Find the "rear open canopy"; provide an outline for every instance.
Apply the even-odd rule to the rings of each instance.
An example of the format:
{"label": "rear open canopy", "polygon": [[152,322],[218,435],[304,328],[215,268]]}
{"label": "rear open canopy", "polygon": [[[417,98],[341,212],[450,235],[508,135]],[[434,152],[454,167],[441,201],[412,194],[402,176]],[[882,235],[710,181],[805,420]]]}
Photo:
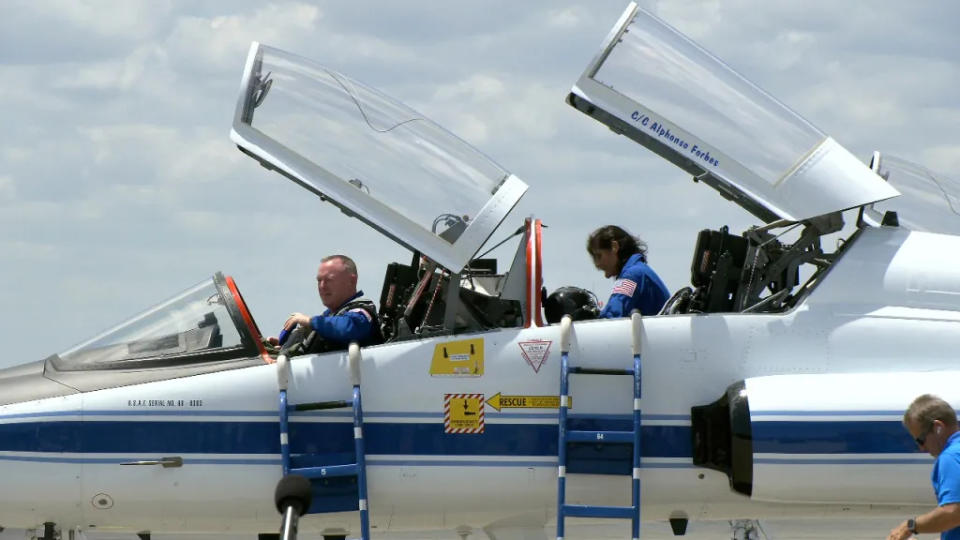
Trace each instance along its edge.
{"label": "rear open canopy", "polygon": [[767,222],[780,218],[800,220],[896,196],[898,192],[831,138],[667,24],[631,3],[575,86],[568,100],[578,109],[645,146],[719,190],[725,196]]}

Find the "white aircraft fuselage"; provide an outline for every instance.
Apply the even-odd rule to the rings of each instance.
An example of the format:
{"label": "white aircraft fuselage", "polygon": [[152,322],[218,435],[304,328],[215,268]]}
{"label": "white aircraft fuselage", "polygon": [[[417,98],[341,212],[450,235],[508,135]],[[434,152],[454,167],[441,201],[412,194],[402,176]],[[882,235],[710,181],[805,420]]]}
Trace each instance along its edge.
{"label": "white aircraft fuselage", "polygon": [[[924,478],[932,459],[915,451],[898,421],[905,402],[923,391],[948,394],[960,378],[951,352],[959,347],[960,278],[930,269],[955,267],[960,238],[888,228],[867,229],[805,302],[787,313],[678,315],[643,318],[643,397],[642,518],[661,521],[680,510],[695,519],[902,513],[896,506],[929,504],[933,499]],[[101,530],[271,531],[278,519],[270,495],[281,474],[275,365],[259,366],[0,406],[3,481],[0,491],[0,524],[27,527],[48,521],[96,527]],[[379,531],[484,522],[519,514],[548,515],[556,510],[557,410],[484,406],[483,433],[445,433],[445,395],[552,396],[559,390],[560,325],[424,339],[371,347],[362,351],[362,381],[372,523]],[[726,474],[692,464],[691,407],[716,401],[730,384],[746,380],[753,433],[753,497],[732,491]],[[569,360],[588,367],[626,367],[632,363],[630,319],[575,322]],[[345,352],[294,357],[289,398],[296,402],[349,398],[350,384]],[[632,402],[630,379],[576,374],[571,382],[572,418],[582,415],[610,425],[629,420]],[[294,414],[290,440],[294,451],[351,451],[349,411]],[[474,339],[483,342],[483,376],[430,376],[436,346]],[[569,500],[622,505],[630,494],[624,477],[614,475],[569,476]],[[546,341],[550,348],[537,372],[522,356],[521,342]],[[303,527],[353,526],[353,512],[303,521]],[[183,459],[182,467],[121,465],[173,456]]]}
{"label": "white aircraft fuselage", "polygon": [[[642,521],[715,520],[888,516],[895,522],[935,503],[926,478],[933,459],[918,449],[900,422],[905,408],[918,394],[932,393],[960,404],[960,236],[913,230],[873,205],[900,195],[877,153],[867,167],[833,140],[662,22],[631,4],[567,98],[568,104],[657,153],[758,216],[766,224],[737,235],[706,229],[698,238],[689,291],[678,291],[661,313],[642,317],[575,321],[567,337],[561,324],[543,324],[540,222],[530,218],[509,270],[497,274],[496,261],[474,258],[527,188],[524,182],[424,116],[347,77],[294,55],[254,42],[246,63],[231,138],[244,153],[410,249],[413,262],[389,266],[379,304],[387,343],[361,348],[359,359],[341,351],[291,356],[288,364],[268,352],[233,280],[220,275],[69,351],[0,372],[0,526],[28,528],[51,522],[65,530],[259,533],[277,530],[274,488],[284,474],[281,446],[288,443],[294,468],[321,467],[303,530],[357,529],[357,509],[368,507],[374,531],[441,530],[512,522],[537,530],[558,517],[558,475],[566,474],[566,504],[631,506],[631,478],[640,478]],[[350,408],[292,412],[288,434],[281,429],[280,388],[294,404],[350,400],[357,372],[363,401],[362,428],[355,429]],[[561,357],[574,366],[598,369],[632,369],[639,349],[641,398],[634,400],[632,377],[571,374],[569,398],[561,395]],[[366,500],[358,495],[358,478],[326,476],[326,467],[353,463],[355,437],[365,443]],[[631,430],[634,409],[640,411],[640,465],[633,468],[631,443],[607,444],[602,433]],[[558,416],[568,402],[568,429],[598,432],[596,441],[570,443],[561,464]],[[843,213],[858,210],[856,228],[832,254],[821,250],[821,239],[843,229]],[[934,178],[937,188],[921,200],[931,208],[954,187]],[[802,224],[797,240],[788,243],[781,237]],[[736,123],[722,115],[740,110]]]}

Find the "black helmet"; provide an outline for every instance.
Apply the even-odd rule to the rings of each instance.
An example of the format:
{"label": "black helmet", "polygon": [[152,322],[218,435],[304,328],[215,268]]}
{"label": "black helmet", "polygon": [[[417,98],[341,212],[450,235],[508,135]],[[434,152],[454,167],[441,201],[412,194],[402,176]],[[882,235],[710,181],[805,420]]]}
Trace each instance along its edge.
{"label": "black helmet", "polygon": [[571,286],[565,286],[557,289],[547,297],[544,303],[545,315],[548,323],[558,323],[564,315],[570,315],[574,321],[598,318],[599,310],[595,295],[587,290]]}

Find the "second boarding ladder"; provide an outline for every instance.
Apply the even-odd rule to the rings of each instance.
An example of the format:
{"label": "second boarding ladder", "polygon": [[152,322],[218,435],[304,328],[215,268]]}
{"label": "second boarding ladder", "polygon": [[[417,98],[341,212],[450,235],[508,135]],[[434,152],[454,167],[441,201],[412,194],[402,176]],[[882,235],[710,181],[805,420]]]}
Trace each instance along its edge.
{"label": "second boarding ladder", "polygon": [[[640,540],[640,493],[641,417],[640,405],[641,393],[641,343],[642,321],[640,313],[634,311],[631,316],[633,359],[633,367],[624,369],[591,368],[569,365],[570,336],[572,329],[572,319],[566,315],[561,322],[561,363],[560,404],[558,424],[558,490],[557,513],[557,540],[564,540],[566,517],[581,517],[631,519],[633,540]],[[567,445],[572,442],[587,442],[597,444],[618,444],[628,443],[632,445],[632,505],[625,506],[570,505],[566,503]],[[626,431],[591,430],[568,430],[568,410],[570,403],[569,378],[570,374],[620,376],[633,376],[633,391],[632,430]]]}

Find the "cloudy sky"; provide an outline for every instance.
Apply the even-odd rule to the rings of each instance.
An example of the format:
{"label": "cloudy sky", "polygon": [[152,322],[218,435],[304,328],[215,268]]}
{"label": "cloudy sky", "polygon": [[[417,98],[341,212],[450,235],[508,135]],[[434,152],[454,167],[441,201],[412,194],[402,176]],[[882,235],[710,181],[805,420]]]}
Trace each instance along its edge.
{"label": "cloudy sky", "polygon": [[[592,266],[582,246],[589,231],[608,222],[623,225],[649,242],[651,262],[672,290],[687,284],[696,231],[728,224],[738,232],[757,221],[657,157],[567,106],[563,99],[625,7],[623,0],[437,2],[63,1],[4,1],[0,21],[0,322],[0,339],[12,345],[0,365],[22,363],[60,351],[219,271],[234,276],[263,332],[274,334],[290,311],[320,312],[313,277],[318,260],[326,254],[344,251],[359,261],[361,287],[377,299],[386,263],[409,260],[407,252],[239,153],[227,138],[245,56],[252,39],[311,58],[402,100],[476,146],[531,186],[507,224],[511,230],[532,213],[549,225],[544,242],[547,288],[576,283],[607,296],[610,285]],[[849,1],[767,2],[685,1],[642,3],[864,159],[876,148],[954,174],[960,164],[960,40],[955,33],[960,7],[956,2]]]}

